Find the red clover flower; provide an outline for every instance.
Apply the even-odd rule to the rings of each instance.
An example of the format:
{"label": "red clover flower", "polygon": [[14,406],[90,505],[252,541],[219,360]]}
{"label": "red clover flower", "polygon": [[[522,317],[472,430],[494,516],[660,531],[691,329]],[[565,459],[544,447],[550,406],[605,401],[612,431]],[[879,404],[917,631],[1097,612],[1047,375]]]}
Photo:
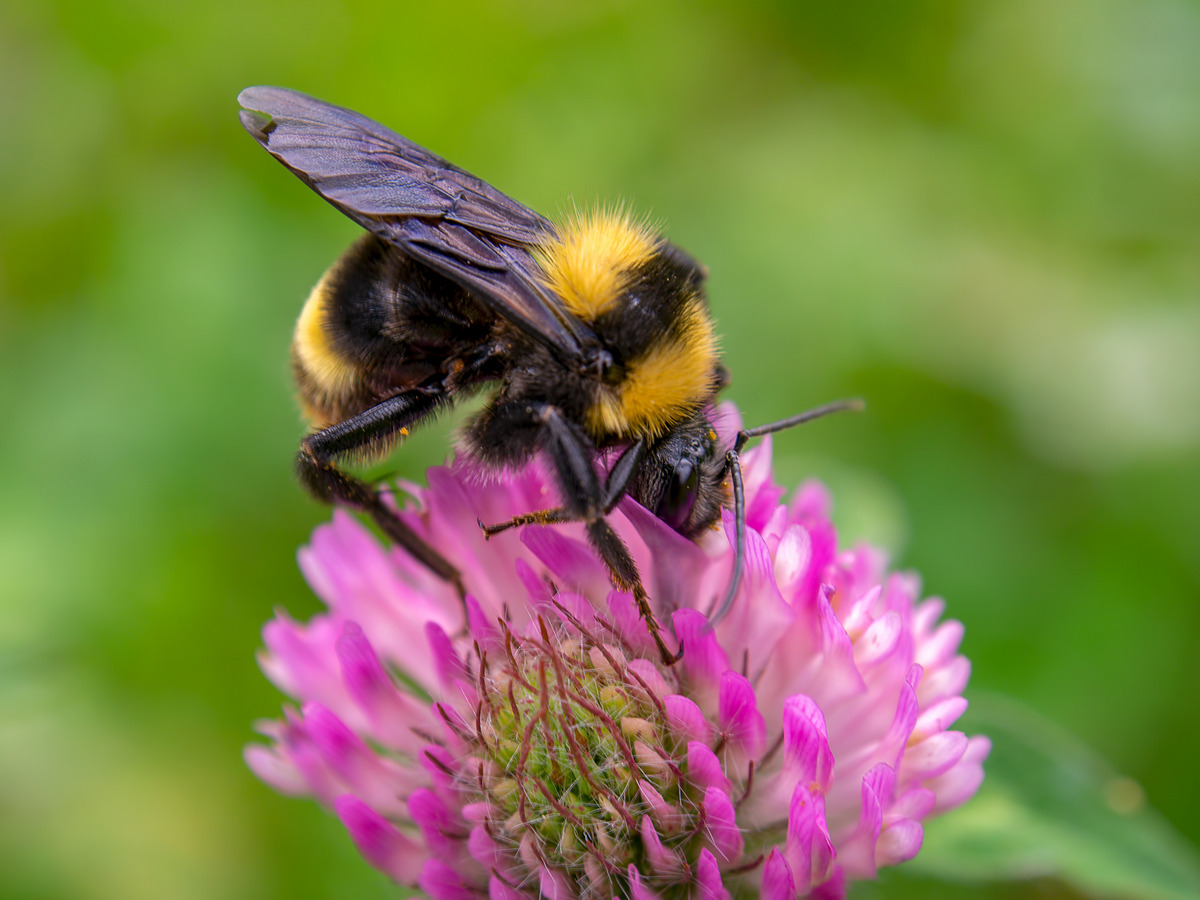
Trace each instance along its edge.
{"label": "red clover flower", "polygon": [[485,540],[477,525],[556,505],[555,487],[540,463],[486,480],[464,460],[430,470],[428,489],[406,486],[417,502],[401,516],[463,572],[467,601],[397,548],[385,548],[353,516],[338,510],[299,554],[301,569],[329,610],[303,624],[282,613],[264,629],[263,670],[301,705],[259,728],[271,743],[247,747],[246,761],[261,779],[283,793],[313,796],[336,812],[366,860],[401,884],[418,886],[435,900],[602,897],[652,898],[843,897],[846,884],[913,857],[922,847],[924,818],[966,802],[979,788],[990,741],[949,729],[965,709],[969,662],[957,652],[964,628],[942,618],[942,600],[921,600],[915,576],[886,572],[883,554],[869,545],[839,550],[824,488],[806,483],[787,506],[772,479],[770,441],[743,454],[747,515],[746,568],[732,611],[712,629],[704,613],[731,578],[733,519],[697,545],[627,498],[610,521],[632,550],[651,596],[684,652],[678,664],[664,667],[629,594],[616,590],[577,526],[530,527]]}

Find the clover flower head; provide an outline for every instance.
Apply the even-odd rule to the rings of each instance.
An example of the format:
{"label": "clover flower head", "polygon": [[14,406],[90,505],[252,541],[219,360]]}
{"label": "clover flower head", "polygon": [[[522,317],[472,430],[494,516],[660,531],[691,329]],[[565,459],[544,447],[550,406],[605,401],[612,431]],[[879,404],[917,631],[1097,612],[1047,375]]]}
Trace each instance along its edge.
{"label": "clover flower head", "polygon": [[[313,796],[336,812],[366,860],[400,883],[418,886],[435,900],[601,897],[686,898],[844,896],[846,883],[915,856],[923,841],[922,819],[965,802],[979,787],[990,742],[950,729],[965,709],[969,662],[957,652],[963,626],[942,619],[942,600],[921,600],[914,576],[886,572],[884,555],[869,545],[839,550],[824,488],[806,483],[786,505],[771,475],[770,442],[743,454],[747,517],[746,572],[731,612],[713,628],[705,615],[732,575],[732,516],[701,542],[688,541],[628,498],[610,520],[630,547],[664,624],[684,653],[674,666],[664,666],[630,595],[614,588],[578,526],[532,526],[485,540],[477,525],[556,505],[555,486],[540,462],[486,481],[464,459],[429,471],[429,488],[407,487],[417,502],[399,514],[464,573],[466,601],[399,549],[383,547],[353,516],[338,510],[299,554],[302,571],[329,610],[302,624],[282,613],[265,627],[262,669],[301,706],[259,727],[270,743],[247,747],[246,761],[261,779],[283,793]],[[733,431],[736,414],[725,407],[723,432]]]}

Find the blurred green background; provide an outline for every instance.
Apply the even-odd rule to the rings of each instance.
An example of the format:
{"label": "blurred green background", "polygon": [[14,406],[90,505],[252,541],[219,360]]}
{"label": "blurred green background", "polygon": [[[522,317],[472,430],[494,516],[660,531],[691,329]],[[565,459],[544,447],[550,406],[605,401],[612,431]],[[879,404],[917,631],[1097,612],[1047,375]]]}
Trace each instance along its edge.
{"label": "blurred green background", "polygon": [[[291,477],[290,457],[301,431],[286,364],[291,325],[308,288],[357,231],[261,151],[238,125],[234,97],[247,84],[284,84],[366,112],[545,212],[620,198],[666,224],[670,237],[706,262],[736,399],[752,424],[852,393],[868,398],[869,410],[779,437],[776,460],[785,482],[816,474],[832,485],[844,534],[887,544],[966,625],[973,698],[1012,697],[1097,750],[1123,777],[1109,807],[1134,814],[1184,861],[1200,838],[1196,749],[1200,741],[1200,252],[1200,4],[1175,0],[1025,0],[826,3],[430,3],[6,0],[0,10],[0,363],[0,895],[17,898],[389,897],[396,891],[359,860],[335,819],[310,802],[281,798],[254,780],[240,761],[254,719],[276,715],[282,699],[255,667],[260,626],[279,605],[302,617],[318,608],[295,568],[294,551],[328,512],[307,500]],[[868,897],[1073,896],[1079,890],[1047,877],[1056,867],[1000,864],[990,875],[1041,876],[1021,884],[944,885],[938,865],[906,867],[861,890]],[[412,479],[444,456],[452,422],[419,434],[391,465]],[[948,856],[954,826],[929,833],[928,859]],[[997,822],[996,793],[980,797],[973,821]]]}

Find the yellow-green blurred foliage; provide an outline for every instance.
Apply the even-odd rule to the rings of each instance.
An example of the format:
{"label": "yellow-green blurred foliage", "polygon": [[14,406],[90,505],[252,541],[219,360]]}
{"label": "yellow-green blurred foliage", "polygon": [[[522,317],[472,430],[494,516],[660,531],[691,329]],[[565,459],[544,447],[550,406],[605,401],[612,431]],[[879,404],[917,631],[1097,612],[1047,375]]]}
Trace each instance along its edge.
{"label": "yellow-green blurred foliage", "polygon": [[[239,758],[254,718],[276,715],[282,699],[255,668],[259,627],[278,605],[304,617],[318,606],[295,569],[294,550],[326,514],[294,485],[289,460],[300,431],[286,365],[291,323],[308,288],[357,231],[254,145],[238,125],[234,97],[247,84],[279,83],[364,111],[550,215],[572,204],[621,199],[650,214],[711,269],[711,297],[734,382],[728,394],[758,423],[846,394],[867,397],[867,413],[828,420],[776,439],[779,473],[789,481],[816,474],[833,486],[845,535],[885,542],[966,625],[974,691],[1012,694],[1097,748],[1193,843],[1200,837],[1195,774],[1200,666],[1200,5],[1182,0],[932,0],[852,3],[719,2],[216,2],[5,0],[0,22],[0,895],[25,898],[389,897],[394,891],[359,860],[335,820],[310,802],[280,798],[252,779]],[[870,896],[1013,896],[1034,888],[946,888],[897,874]],[[391,466],[412,479],[446,453],[449,423],[418,436]]]}

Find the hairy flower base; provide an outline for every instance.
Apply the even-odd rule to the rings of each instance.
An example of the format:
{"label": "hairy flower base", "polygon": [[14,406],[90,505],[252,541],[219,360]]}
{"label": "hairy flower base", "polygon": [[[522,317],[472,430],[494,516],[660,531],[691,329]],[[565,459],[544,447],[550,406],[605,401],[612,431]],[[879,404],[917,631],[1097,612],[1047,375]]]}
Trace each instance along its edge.
{"label": "hairy flower base", "polygon": [[687,541],[628,499],[611,521],[633,553],[667,628],[685,651],[677,665],[664,667],[629,594],[611,589],[606,571],[575,526],[533,527],[485,541],[476,524],[555,505],[553,487],[538,464],[486,484],[463,462],[429,472],[429,490],[411,489],[421,506],[402,515],[465,574],[467,603],[401,551],[383,548],[358,521],[339,511],[300,554],[301,567],[330,610],[301,625],[281,615],[265,628],[264,672],[303,706],[260,728],[273,743],[247,747],[247,762],[262,779],[285,793],[313,795],[334,808],[367,860],[401,883],[418,885],[434,898],[577,896],[654,898],[843,896],[847,879],[866,878],[919,852],[923,818],[967,801],[982,781],[989,741],[948,729],[966,708],[967,661],[957,654],[962,625],[941,618],[941,600],[919,602],[914,577],[885,573],[882,555],[868,546],[839,552],[823,488],[806,485],[788,507],[771,479],[769,442],[744,455],[748,530],[746,575],[731,613],[713,629],[703,613],[730,578],[732,522],[700,545]]}
{"label": "hairy flower base", "polygon": [[491,656],[483,654],[475,731],[467,736],[475,755],[446,770],[457,779],[465,796],[478,797],[470,806],[480,819],[472,838],[485,851],[485,864],[514,887],[528,880],[526,858],[533,858],[572,885],[586,885],[599,896],[611,896],[639,871],[651,872],[660,890],[692,881],[688,863],[706,853],[714,865],[740,859],[744,844],[719,759],[705,743],[687,740],[687,732],[673,727],[668,707],[693,712],[684,696],[664,693],[664,675],[645,659],[627,661],[619,647],[605,643],[575,620],[574,634],[553,637],[547,628],[539,637],[521,641],[505,630],[503,648]]}

